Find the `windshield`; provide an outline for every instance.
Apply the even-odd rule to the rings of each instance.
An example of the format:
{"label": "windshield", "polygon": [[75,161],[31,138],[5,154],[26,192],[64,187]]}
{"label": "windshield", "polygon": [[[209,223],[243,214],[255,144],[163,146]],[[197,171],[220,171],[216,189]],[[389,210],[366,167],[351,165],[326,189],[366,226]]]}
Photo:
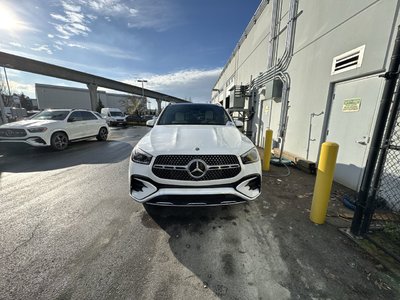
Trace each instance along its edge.
{"label": "windshield", "polygon": [[31,119],[44,120],[64,120],[67,116],[69,113],[69,111],[43,111],[33,116],[32,117]]}
{"label": "windshield", "polygon": [[224,125],[231,120],[225,110],[220,106],[213,105],[195,104],[182,104],[180,105],[172,105],[167,107],[164,112],[160,117],[158,125],[179,125],[183,124],[188,125]]}
{"label": "windshield", "polygon": [[110,115],[116,117],[114,116],[121,117],[124,115],[120,112],[110,112]]}

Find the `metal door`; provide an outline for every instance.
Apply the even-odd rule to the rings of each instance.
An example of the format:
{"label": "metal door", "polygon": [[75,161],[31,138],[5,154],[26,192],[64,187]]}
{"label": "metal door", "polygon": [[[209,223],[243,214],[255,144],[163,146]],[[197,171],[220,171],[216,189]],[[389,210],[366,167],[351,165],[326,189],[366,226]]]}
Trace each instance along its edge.
{"label": "metal door", "polygon": [[372,131],[375,121],[377,109],[381,95],[384,79],[374,76],[345,82],[336,84],[334,90],[332,101],[326,140],[327,141],[335,142],[339,144],[339,151],[334,179],[345,186],[357,191],[359,190],[366,161]]}

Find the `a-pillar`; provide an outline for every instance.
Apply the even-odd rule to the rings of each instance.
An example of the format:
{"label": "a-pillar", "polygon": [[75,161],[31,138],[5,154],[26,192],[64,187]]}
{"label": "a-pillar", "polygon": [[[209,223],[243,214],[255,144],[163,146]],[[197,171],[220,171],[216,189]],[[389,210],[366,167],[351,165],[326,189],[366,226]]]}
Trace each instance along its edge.
{"label": "a-pillar", "polygon": [[157,114],[159,115],[161,112],[161,106],[162,100],[158,99],[156,99],[157,103]]}
{"label": "a-pillar", "polygon": [[94,84],[87,84],[87,86],[89,90],[91,104],[91,108],[94,112],[97,108],[98,104],[97,92],[97,88],[98,86]]}

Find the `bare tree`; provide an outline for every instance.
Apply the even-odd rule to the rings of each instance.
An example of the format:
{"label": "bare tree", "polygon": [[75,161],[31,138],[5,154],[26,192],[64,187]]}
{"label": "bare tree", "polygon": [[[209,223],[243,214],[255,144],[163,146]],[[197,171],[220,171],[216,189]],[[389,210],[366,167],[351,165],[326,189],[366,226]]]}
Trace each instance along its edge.
{"label": "bare tree", "polygon": [[134,96],[130,96],[125,100],[121,100],[120,102],[123,106],[128,114],[135,114],[142,115],[146,110],[146,100],[141,97]]}

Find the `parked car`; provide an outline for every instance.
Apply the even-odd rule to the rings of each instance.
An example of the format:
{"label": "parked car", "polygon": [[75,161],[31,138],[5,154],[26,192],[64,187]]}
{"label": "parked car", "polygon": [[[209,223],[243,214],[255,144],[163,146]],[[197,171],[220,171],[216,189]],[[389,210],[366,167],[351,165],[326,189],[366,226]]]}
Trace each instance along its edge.
{"label": "parked car", "polygon": [[54,110],[45,110],[35,115],[28,119],[12,123],[5,124],[0,126],[0,142],[17,143],[26,143],[32,146],[41,147],[46,146],[50,146],[55,150],[61,151],[67,148],[69,143],[74,141],[96,137],[98,141],[103,141],[107,140],[109,130],[105,120],[96,116],[93,112],[85,110],[60,109]]}
{"label": "parked car", "polygon": [[106,120],[108,125],[113,126],[119,126],[117,125],[123,126],[127,126],[127,122],[125,116],[121,110],[117,108],[102,108],[101,110],[101,114]]}
{"label": "parked car", "polygon": [[30,118],[35,115],[41,112],[39,111],[41,110],[30,110],[32,111],[27,111],[27,118]]}
{"label": "parked car", "polygon": [[143,115],[142,118],[146,121],[151,120],[156,118],[156,116],[154,115]]}
{"label": "parked car", "polygon": [[126,116],[126,120],[128,124],[141,125],[145,125],[146,121],[142,116],[135,114],[131,115]]}
{"label": "parked car", "polygon": [[253,143],[236,128],[244,125],[239,121],[234,122],[222,106],[211,104],[191,104],[172,104],[165,108],[159,118],[147,121],[147,126],[154,126],[150,132],[139,141],[132,151],[129,170],[130,188],[130,196],[139,203],[145,204],[167,206],[179,206],[224,205],[238,203],[256,199],[261,194],[261,180],[262,176],[260,158],[257,150]]}

